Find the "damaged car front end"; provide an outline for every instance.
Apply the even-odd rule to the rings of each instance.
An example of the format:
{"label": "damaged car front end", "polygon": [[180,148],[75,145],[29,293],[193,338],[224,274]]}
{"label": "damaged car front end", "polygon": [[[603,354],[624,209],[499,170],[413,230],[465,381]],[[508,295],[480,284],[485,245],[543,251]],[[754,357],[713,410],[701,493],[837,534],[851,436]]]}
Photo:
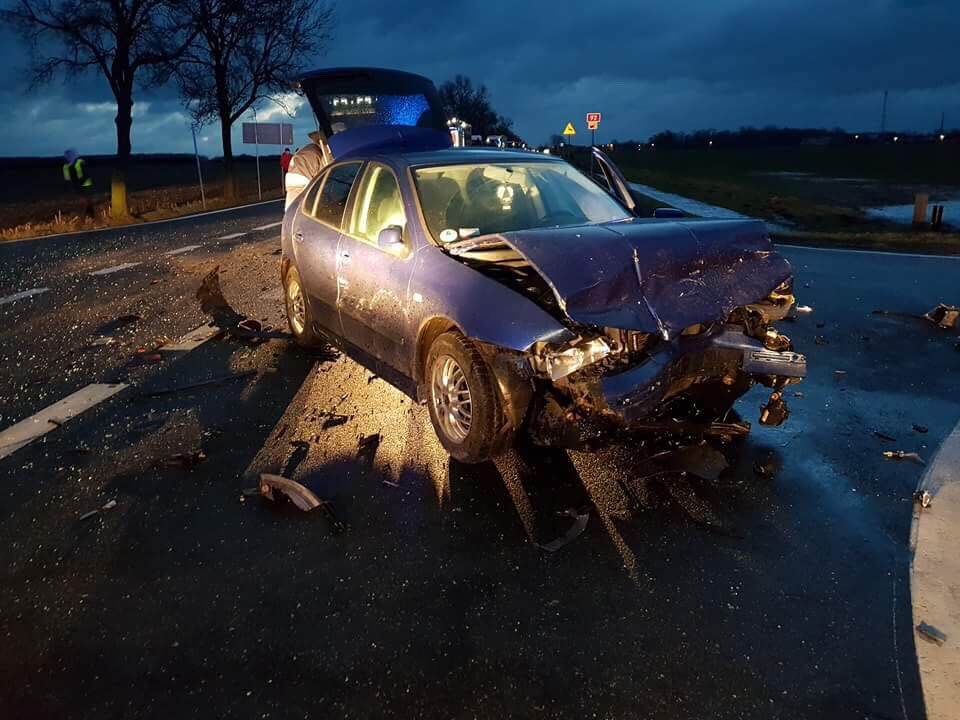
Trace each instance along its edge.
{"label": "damaged car front end", "polygon": [[787,385],[799,382],[806,375],[806,360],[774,325],[791,313],[794,303],[790,265],[772,250],[764,224],[751,221],[691,222],[681,223],[629,223],[568,229],[563,240],[555,230],[507,233],[451,248],[451,253],[481,272],[507,282],[512,273],[527,294],[564,323],[569,332],[563,339],[550,338],[533,344],[524,354],[488,346],[485,351],[498,382],[508,418],[541,445],[588,447],[627,432],[739,435],[748,431],[749,424],[731,421],[732,405],[756,383],[770,388],[770,397],[760,410],[759,422],[779,426],[790,415],[782,393]]}

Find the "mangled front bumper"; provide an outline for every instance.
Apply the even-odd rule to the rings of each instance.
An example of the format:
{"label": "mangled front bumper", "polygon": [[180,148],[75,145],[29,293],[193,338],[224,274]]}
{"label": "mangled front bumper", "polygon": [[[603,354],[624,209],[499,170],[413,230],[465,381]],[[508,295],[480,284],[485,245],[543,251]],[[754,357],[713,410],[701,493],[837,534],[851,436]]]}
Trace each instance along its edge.
{"label": "mangled front bumper", "polygon": [[[790,350],[769,349],[763,341],[745,333],[742,324],[728,324],[716,330],[695,335],[680,335],[669,341],[660,341],[636,364],[621,370],[603,369],[598,363],[551,382],[540,381],[539,401],[531,403],[529,425],[531,437],[540,444],[581,447],[609,438],[619,430],[631,431],[684,432],[696,428],[705,433],[734,430],[740,435],[750,427],[742,423],[733,429],[728,422],[720,422],[735,401],[756,382],[772,388],[770,399],[761,411],[760,420],[762,424],[779,425],[789,414],[782,396],[784,386],[798,381],[806,375],[806,358]],[[506,405],[509,410],[516,395],[507,393]],[[780,335],[777,340],[789,344],[789,340]]]}
{"label": "mangled front bumper", "polygon": [[671,398],[708,385],[734,388],[747,386],[755,380],[771,387],[797,381],[806,375],[806,358],[794,351],[776,351],[768,349],[758,340],[744,334],[739,326],[728,326],[716,335],[706,336],[681,337],[671,342],[661,343],[646,362],[625,371],[588,381],[588,394],[595,400],[599,411],[612,414],[626,423],[640,422],[654,415],[662,404]]}

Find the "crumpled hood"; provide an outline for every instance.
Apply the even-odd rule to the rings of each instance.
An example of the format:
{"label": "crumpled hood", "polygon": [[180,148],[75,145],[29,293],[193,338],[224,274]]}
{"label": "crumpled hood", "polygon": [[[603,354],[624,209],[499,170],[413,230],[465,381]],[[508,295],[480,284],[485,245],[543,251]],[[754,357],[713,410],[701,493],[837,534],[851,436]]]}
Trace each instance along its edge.
{"label": "crumpled hood", "polygon": [[792,275],[790,264],[773,249],[764,222],[750,220],[684,221],[636,220],[628,222],[510,232],[499,236],[532,264],[553,289],[568,317],[579,323],[671,335],[691,325],[725,319],[733,309],[762,299]]}

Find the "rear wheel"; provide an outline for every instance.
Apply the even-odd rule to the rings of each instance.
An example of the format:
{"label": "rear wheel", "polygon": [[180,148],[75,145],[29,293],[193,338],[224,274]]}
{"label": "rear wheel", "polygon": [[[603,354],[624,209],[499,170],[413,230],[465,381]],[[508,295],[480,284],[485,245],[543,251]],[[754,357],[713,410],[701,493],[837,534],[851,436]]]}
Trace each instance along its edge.
{"label": "rear wheel", "polygon": [[286,310],[289,328],[297,343],[304,347],[314,348],[324,344],[314,331],[313,324],[306,298],[306,293],[302,285],[297,269],[291,265],[284,278],[284,293]]}
{"label": "rear wheel", "polygon": [[439,336],[432,344],[427,356],[424,377],[428,385],[427,394],[430,417],[440,442],[453,458],[466,463],[478,463],[488,460],[503,450],[511,441],[513,433],[507,429],[492,372],[475,345],[459,333],[448,332]]}

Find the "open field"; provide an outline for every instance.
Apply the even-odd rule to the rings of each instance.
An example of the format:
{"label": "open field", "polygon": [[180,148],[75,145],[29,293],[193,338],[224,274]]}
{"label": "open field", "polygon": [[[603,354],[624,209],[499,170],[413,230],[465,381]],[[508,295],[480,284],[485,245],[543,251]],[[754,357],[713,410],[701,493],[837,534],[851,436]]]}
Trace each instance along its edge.
{"label": "open field", "polygon": [[[872,145],[868,146],[802,146],[759,148],[621,149],[612,156],[630,180],[765,219],[806,234],[818,233],[837,238],[849,234],[860,236],[856,244],[873,244],[862,235],[882,232],[889,246],[891,234],[898,237],[893,244],[929,244],[931,232],[915,236],[910,229],[898,224],[868,217],[863,208],[912,203],[915,192],[929,193],[931,203],[960,198],[960,145]],[[960,242],[953,233],[933,234],[938,243],[954,244]]]}
{"label": "open field", "polygon": [[[96,223],[83,219],[83,203],[61,176],[61,160],[44,158],[31,161],[13,160],[0,161],[0,180],[8,191],[0,207],[0,239],[11,239],[109,225],[110,182],[112,167],[108,158],[90,158],[85,165],[94,182],[97,216]],[[203,211],[195,161],[192,156],[154,157],[135,157],[128,174],[129,207],[134,219],[144,221]],[[223,183],[223,168],[221,160],[201,160],[208,210],[228,206],[222,197]],[[258,198],[255,158],[244,156],[236,159],[238,197],[235,204],[254,201]],[[281,179],[277,156],[262,156],[261,161],[261,182],[264,200],[279,197],[281,193]]]}

